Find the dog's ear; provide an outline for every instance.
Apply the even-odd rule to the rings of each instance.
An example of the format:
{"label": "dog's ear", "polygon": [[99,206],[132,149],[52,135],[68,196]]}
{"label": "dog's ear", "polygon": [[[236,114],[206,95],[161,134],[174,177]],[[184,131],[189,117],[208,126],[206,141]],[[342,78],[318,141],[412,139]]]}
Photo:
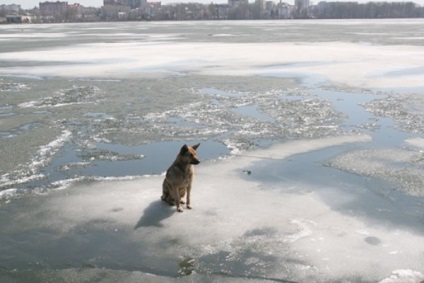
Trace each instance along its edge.
{"label": "dog's ear", "polygon": [[197,144],[191,147],[195,150],[197,150],[197,149],[200,145],[200,143]]}
{"label": "dog's ear", "polygon": [[185,143],[184,146],[183,145],[180,151],[180,154],[183,155],[188,152],[188,147]]}

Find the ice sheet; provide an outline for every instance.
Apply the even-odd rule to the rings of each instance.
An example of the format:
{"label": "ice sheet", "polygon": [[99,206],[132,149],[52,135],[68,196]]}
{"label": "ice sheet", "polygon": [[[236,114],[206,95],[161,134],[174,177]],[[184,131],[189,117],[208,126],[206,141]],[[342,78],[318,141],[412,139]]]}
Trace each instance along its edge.
{"label": "ice sheet", "polygon": [[[322,44],[318,45],[270,44],[204,44],[194,43],[188,44],[158,45],[154,44],[136,46],[109,44],[101,47],[102,52],[95,46],[84,46],[60,50],[51,50],[43,52],[32,52],[28,54],[11,54],[3,55],[4,59],[24,60],[33,61],[41,59],[62,62],[68,53],[79,54],[71,60],[85,62],[102,61],[106,64],[90,64],[67,66],[53,66],[46,70],[34,67],[21,70],[14,68],[12,72],[35,74],[42,76],[50,75],[75,76],[105,76],[112,73],[118,76],[122,73],[131,73],[135,75],[137,71],[143,73],[155,70],[172,73],[177,72],[195,72],[206,75],[267,75],[269,71],[255,68],[259,65],[279,64],[283,65],[292,63],[295,57],[296,62],[303,61],[307,62],[311,59],[333,62],[327,66],[313,67],[298,67],[294,69],[289,67],[272,70],[273,75],[283,74],[310,73],[326,77],[330,82],[365,87],[374,87],[378,86],[393,87],[401,85],[416,86],[422,86],[423,74],[404,75],[400,77],[376,77],[369,78],[362,72],[367,69],[369,74],[376,70],[383,70],[400,63],[404,64],[409,61],[414,65],[422,63],[424,55],[421,48],[385,47],[383,53],[381,48],[341,43]],[[260,54],[260,57],[252,56],[252,54]],[[129,62],[128,58],[138,58]],[[110,54],[119,54],[112,58]],[[225,50],[225,53],[216,51]]]}
{"label": "ice sheet", "polygon": [[421,149],[424,149],[424,138],[414,138],[406,140],[407,143],[413,146],[417,147]]}
{"label": "ice sheet", "polygon": [[[143,76],[155,74],[164,75],[194,73],[204,75],[250,76],[255,75],[306,78],[308,84],[325,84],[331,83],[361,87],[393,87],[406,86],[411,87],[423,85],[424,75],[417,66],[424,65],[424,52],[422,47],[408,46],[377,46],[354,43],[339,42],[319,43],[266,43],[176,42],[166,44],[154,42],[123,42],[118,43],[82,44],[45,50],[14,52],[5,52],[0,54],[0,60],[23,62],[40,62],[49,66],[33,66],[0,68],[0,74],[6,75],[13,74],[39,76],[92,77],[106,77]],[[314,61],[328,62],[317,66],[304,65],[298,63],[309,63],[312,57]]]}
{"label": "ice sheet", "polygon": [[[316,193],[312,184],[305,184],[290,188],[288,193],[283,191],[287,184],[280,182],[274,185],[281,187],[281,192],[277,194],[262,183],[255,181],[242,172],[258,160],[240,156],[199,165],[193,189],[193,209],[180,214],[160,201],[162,176],[141,177],[134,180],[74,184],[70,189],[55,192],[41,198],[29,198],[12,201],[8,207],[9,214],[0,211],[0,217],[11,217],[9,225],[2,228],[4,235],[36,235],[29,238],[39,243],[32,255],[40,253],[39,264],[46,266],[77,265],[82,262],[98,267],[128,270],[154,271],[156,275],[174,275],[180,272],[229,275],[238,277],[263,279],[276,278],[283,280],[325,282],[341,280],[377,281],[389,278],[393,271],[405,267],[415,271],[414,276],[419,277],[423,268],[422,253],[424,242],[421,233],[395,226],[389,222],[381,222],[377,225],[366,215],[349,214],[328,206],[322,200],[322,195]],[[369,140],[369,136],[342,136],[318,140],[291,142],[251,153],[258,158],[284,159],[291,156],[332,146]],[[355,201],[355,194],[328,187],[328,194],[343,206]],[[25,238],[18,242],[8,242],[7,246],[25,252]],[[11,261],[14,266],[24,266],[29,259],[24,256]],[[18,212],[24,203],[33,213],[22,218]],[[376,207],[393,205],[381,199]]]}

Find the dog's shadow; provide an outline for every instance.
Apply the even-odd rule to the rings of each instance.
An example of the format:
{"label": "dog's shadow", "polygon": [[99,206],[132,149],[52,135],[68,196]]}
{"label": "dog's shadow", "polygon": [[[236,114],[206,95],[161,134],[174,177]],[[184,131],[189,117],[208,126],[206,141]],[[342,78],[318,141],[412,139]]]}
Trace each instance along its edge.
{"label": "dog's shadow", "polygon": [[175,209],[174,209],[166,203],[161,200],[158,200],[151,203],[143,212],[143,214],[140,219],[136,225],[134,229],[136,230],[141,227],[148,227],[150,226],[161,227],[164,225],[160,222],[168,218],[175,213]]}

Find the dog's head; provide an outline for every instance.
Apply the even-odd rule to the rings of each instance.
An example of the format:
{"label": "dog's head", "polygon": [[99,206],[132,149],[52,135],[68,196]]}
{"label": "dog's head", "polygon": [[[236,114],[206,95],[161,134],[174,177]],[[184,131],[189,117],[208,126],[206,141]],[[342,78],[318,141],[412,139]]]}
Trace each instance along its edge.
{"label": "dog's head", "polygon": [[200,143],[193,146],[190,146],[184,145],[181,149],[179,154],[183,160],[187,163],[191,164],[196,165],[200,163],[200,160],[198,159],[196,151],[197,149],[200,145]]}

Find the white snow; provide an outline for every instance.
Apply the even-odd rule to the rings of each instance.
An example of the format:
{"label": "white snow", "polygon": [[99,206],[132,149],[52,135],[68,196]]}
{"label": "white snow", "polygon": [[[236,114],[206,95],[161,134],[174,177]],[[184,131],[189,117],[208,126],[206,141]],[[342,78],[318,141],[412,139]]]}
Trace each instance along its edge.
{"label": "white snow", "polygon": [[406,142],[408,144],[421,149],[422,150],[424,150],[424,138],[409,138],[411,139],[407,139]]}
{"label": "white snow", "polygon": [[16,195],[17,191],[17,189],[13,189],[15,188],[11,189],[8,189],[0,191],[0,199],[6,199],[11,198]]}
{"label": "white snow", "polygon": [[418,283],[423,281],[424,280],[424,276],[421,272],[411,270],[407,269],[409,270],[397,270],[393,271],[391,276],[379,282],[380,283]]}
{"label": "white snow", "polygon": [[[416,68],[424,65],[424,49],[420,46],[378,46],[344,42],[310,43],[288,43],[282,42],[268,43],[175,42],[167,45],[157,41],[143,42],[127,42],[72,45],[59,48],[30,51],[12,52],[4,52],[0,54],[0,60],[52,62],[63,63],[51,65],[47,68],[43,66],[0,68],[0,75],[18,74],[24,75],[77,77],[115,77],[165,75],[189,72],[204,75],[249,76],[256,75],[305,78],[313,84],[329,82],[357,87],[376,87],[423,86],[424,73],[415,73],[396,76],[385,76],[384,71]],[[328,62],[320,64],[309,64],[312,57],[315,62]]]}

